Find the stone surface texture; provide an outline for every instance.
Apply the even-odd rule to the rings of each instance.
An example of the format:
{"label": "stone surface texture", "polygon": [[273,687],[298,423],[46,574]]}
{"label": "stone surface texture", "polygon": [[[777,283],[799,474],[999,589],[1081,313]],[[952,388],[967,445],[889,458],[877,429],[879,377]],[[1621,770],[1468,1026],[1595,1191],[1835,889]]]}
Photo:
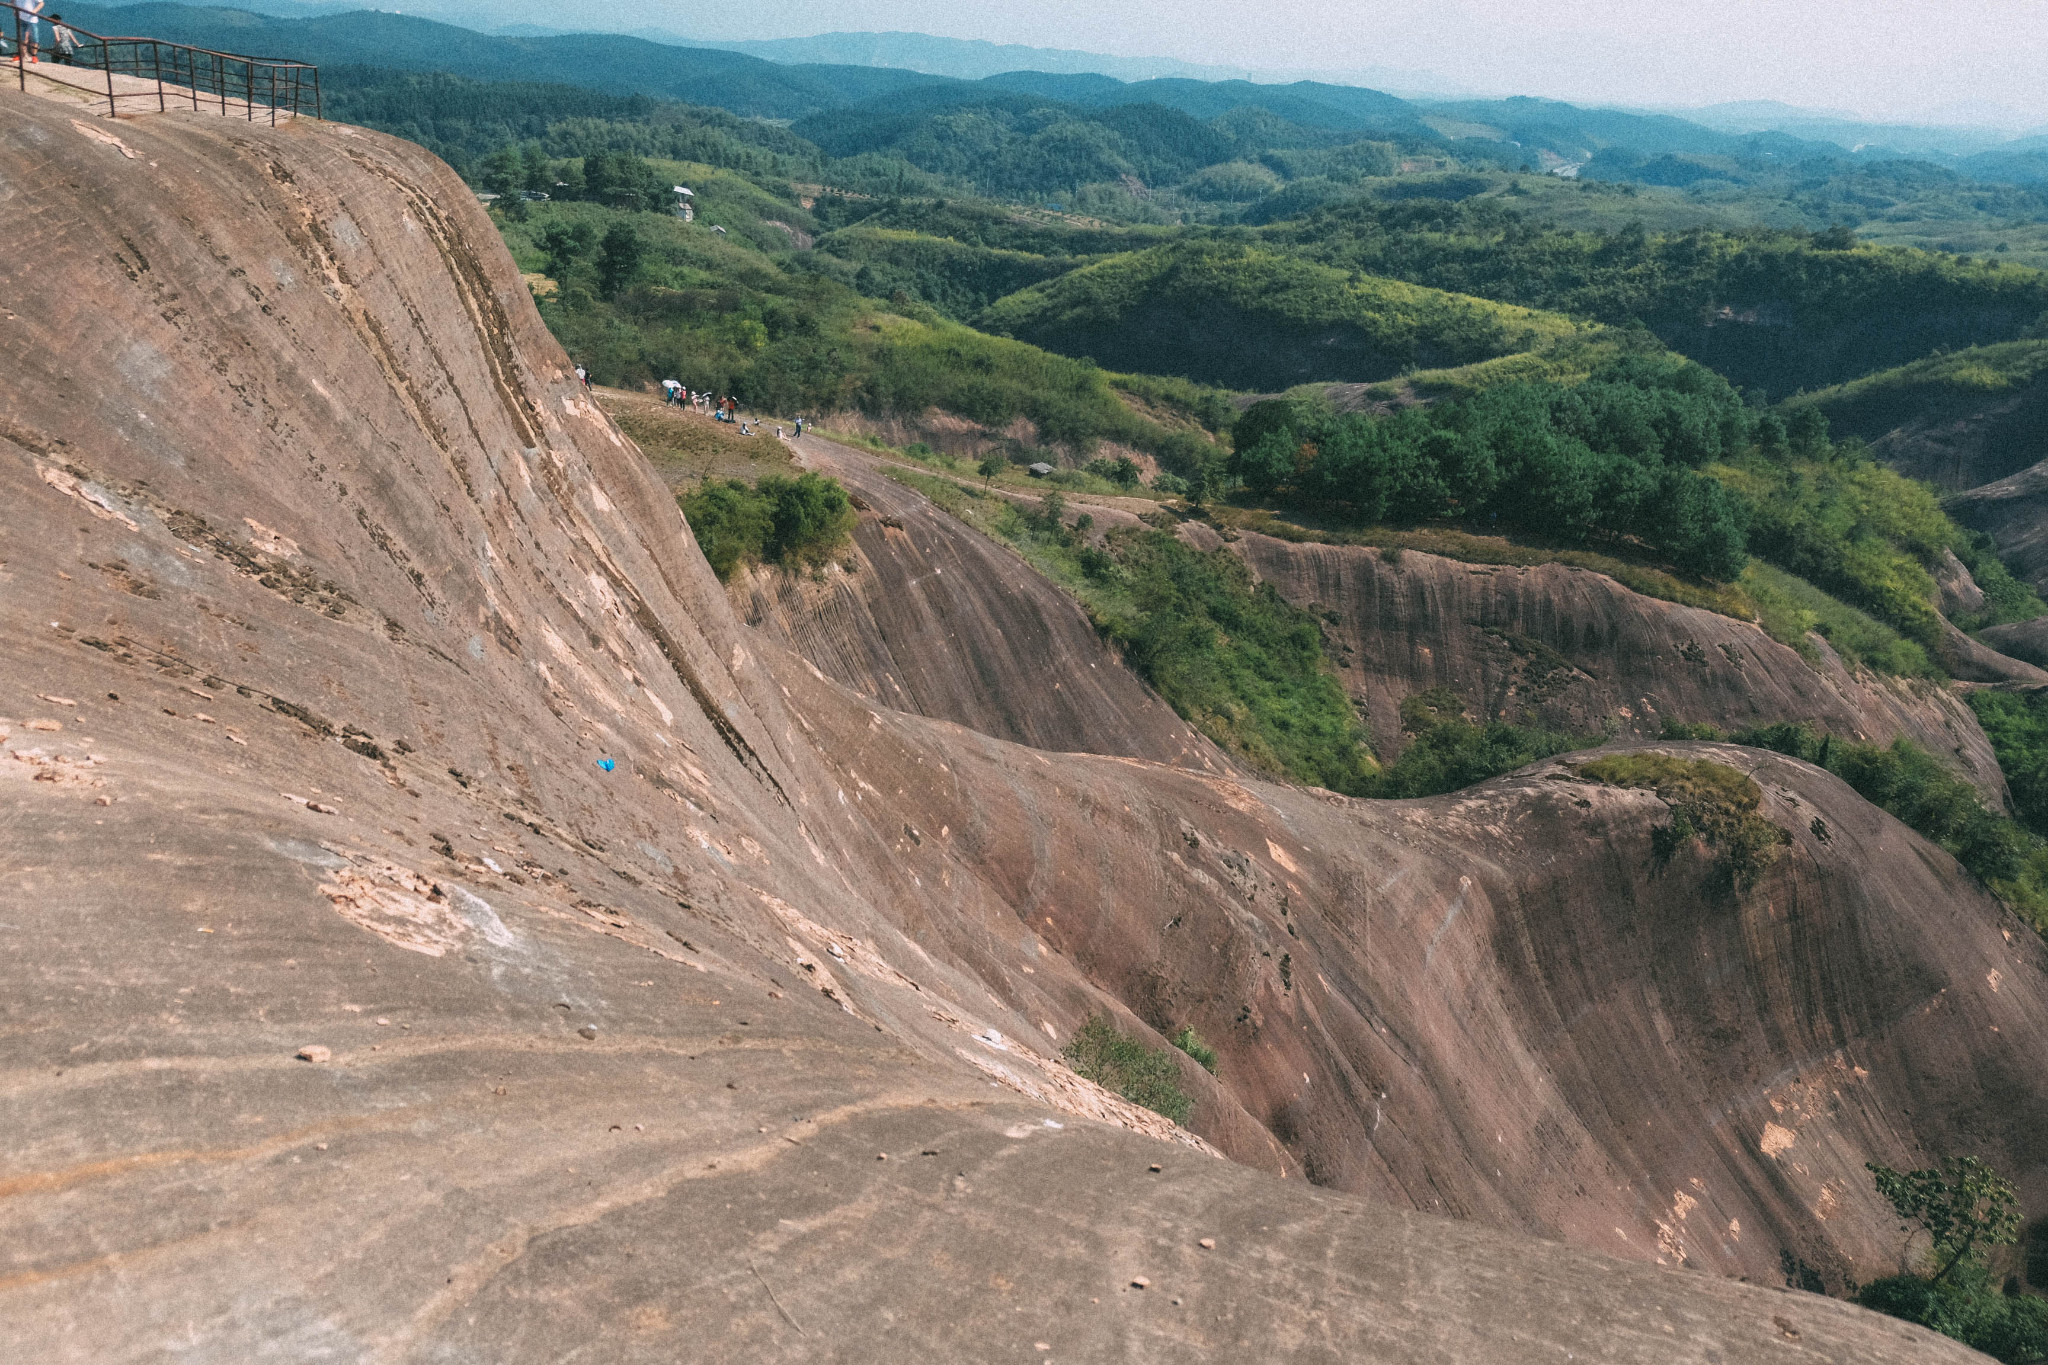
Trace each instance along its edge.
{"label": "stone surface texture", "polygon": [[[1561,760],[1449,798],[1375,806],[1202,770],[1148,703],[1122,753],[1060,754],[877,704],[737,619],[664,488],[578,385],[472,194],[420,148],[336,124],[270,129],[176,114],[111,124],[132,156],[80,131],[61,104],[0,96],[0,907],[0,1340],[33,1361],[1077,1360],[1967,1361],[1953,1342],[1778,1283],[1799,1262],[1834,1286],[1896,1265],[1897,1237],[1861,1166],[1971,1149],[2048,1198],[2048,1006],[2043,949],[1944,856],[1813,768],[1725,745],[1688,748],[1753,771],[1791,847],[1747,890],[1699,843],[1656,857],[1657,798],[1580,781]],[[1082,1082],[1053,1058],[1094,1011],[1138,1032],[1193,1023],[1222,1053],[1215,1079],[1186,1062],[1192,1132]],[[1040,686],[1078,687],[1079,647],[1044,661]]]}

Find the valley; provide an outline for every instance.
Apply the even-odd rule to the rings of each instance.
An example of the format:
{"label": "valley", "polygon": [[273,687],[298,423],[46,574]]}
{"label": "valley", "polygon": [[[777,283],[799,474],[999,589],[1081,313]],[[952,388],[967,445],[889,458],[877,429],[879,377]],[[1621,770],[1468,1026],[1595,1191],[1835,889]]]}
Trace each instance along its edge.
{"label": "valley", "polygon": [[[42,1360],[1262,1359],[1936,1362],[2021,1359],[2048,1250],[2048,539],[2037,415],[2048,275],[1761,213],[1763,136],[1534,101],[1416,103],[1353,87],[1014,73],[971,82],[610,38],[513,39],[367,12],[300,19],[145,5],[116,18],[331,62],[329,120],[123,115],[0,88],[0,229],[9,238],[0,443],[0,1062],[15,1138],[0,1166],[0,1331]],[[2019,1345],[1858,1305],[1922,1273],[1873,1174],[1963,1154],[2009,1178],[2024,1219],[1955,1292]],[[1958,194],[1962,157],[1935,175],[1806,143],[1817,202],[1877,175]],[[661,399],[661,380],[736,401],[745,425]],[[2048,221],[2019,179],[1966,191]],[[1587,167],[1577,184],[1520,167],[1538,146]]]}

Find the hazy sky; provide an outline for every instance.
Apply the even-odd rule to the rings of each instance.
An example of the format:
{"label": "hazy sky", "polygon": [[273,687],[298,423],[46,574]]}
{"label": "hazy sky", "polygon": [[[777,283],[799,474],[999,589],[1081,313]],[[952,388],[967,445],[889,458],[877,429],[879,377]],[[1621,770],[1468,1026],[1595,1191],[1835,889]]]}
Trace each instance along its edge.
{"label": "hazy sky", "polygon": [[2035,124],[2048,124],[2048,0],[1476,0],[1266,0],[1254,6],[1211,0],[1066,0],[758,0],[561,0],[551,23],[579,21],[614,29],[651,24],[696,36],[735,39],[797,36],[837,30],[908,30],[958,37],[1262,68],[1383,66],[1427,70],[1472,88],[1585,100],[1689,105],[1761,98],[1849,109],[1871,116],[1922,118],[1955,106],[2005,105]]}

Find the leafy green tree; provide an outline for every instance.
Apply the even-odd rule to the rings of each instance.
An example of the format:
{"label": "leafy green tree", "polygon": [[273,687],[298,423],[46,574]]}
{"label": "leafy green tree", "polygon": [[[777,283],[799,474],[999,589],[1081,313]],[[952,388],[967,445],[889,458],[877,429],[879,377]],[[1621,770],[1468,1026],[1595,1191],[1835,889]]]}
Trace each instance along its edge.
{"label": "leafy green tree", "polygon": [[846,490],[835,480],[807,471],[794,478],[769,474],[754,488],[739,480],[709,480],[678,500],[705,557],[721,581],[728,581],[739,568],[750,563],[776,563],[787,569],[820,566],[830,561],[848,541],[857,519]]}
{"label": "leafy green tree", "polygon": [[597,268],[600,295],[607,299],[613,299],[629,284],[641,265],[645,249],[640,236],[628,222],[620,221],[610,227],[600,243]]}
{"label": "leafy green tree", "polygon": [[823,565],[846,544],[857,521],[847,490],[835,480],[807,470],[793,479],[780,475],[767,475],[760,481],[759,491],[771,504],[772,534],[764,548],[766,555],[787,567]]}
{"label": "leafy green tree", "polygon": [[1889,1201],[1900,1218],[1917,1223],[1929,1234],[1937,1267],[1931,1283],[1939,1285],[1961,1266],[1975,1262],[1983,1249],[2016,1241],[2021,1222],[2016,1188],[1976,1156],[1950,1156],[1939,1166],[1902,1173],[1874,1163],[1866,1163],[1879,1193]]}
{"label": "leafy green tree", "polygon": [[581,259],[587,255],[595,238],[595,230],[587,223],[566,224],[558,222],[548,224],[536,243],[546,258],[545,267],[548,277],[566,287],[570,273]]}
{"label": "leafy green tree", "polygon": [[1003,472],[1007,462],[1001,457],[993,453],[983,457],[977,465],[977,472],[984,478],[985,486],[991,485],[994,478]]}
{"label": "leafy green tree", "polygon": [[1787,423],[1787,434],[1790,448],[1795,457],[1812,458],[1825,453],[1829,447],[1829,425],[1827,417],[1817,406],[1807,405],[1797,409]]}
{"label": "leafy green tree", "polygon": [[774,511],[772,503],[742,481],[712,479],[678,499],[707,562],[721,581],[727,581],[743,564],[759,561],[774,530]]}
{"label": "leafy green tree", "polygon": [[523,167],[517,148],[506,146],[497,149],[482,161],[476,181],[484,191],[504,197],[514,196],[523,185]]}

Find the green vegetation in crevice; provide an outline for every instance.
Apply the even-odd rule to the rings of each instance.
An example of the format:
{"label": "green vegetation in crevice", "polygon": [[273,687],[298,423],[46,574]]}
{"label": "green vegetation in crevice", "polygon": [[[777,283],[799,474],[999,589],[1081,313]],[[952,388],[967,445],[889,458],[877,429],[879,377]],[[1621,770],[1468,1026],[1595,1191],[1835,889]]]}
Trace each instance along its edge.
{"label": "green vegetation in crevice", "polygon": [[1461,789],[1562,752],[1600,743],[1602,736],[1582,737],[1497,721],[1475,723],[1466,717],[1461,699],[1448,687],[1438,687],[1403,699],[1399,710],[1408,741],[1396,760],[1386,765],[1368,788],[1367,795],[1392,799],[1425,797]]}
{"label": "green vegetation in crevice", "polygon": [[[1828,769],[1866,799],[1944,849],[2003,902],[2044,933],[2048,933],[2048,842],[2002,813],[1986,808],[1979,790],[1910,740],[1900,736],[1888,745],[1840,740],[1807,722],[1783,722],[1728,734],[1710,725],[1667,727],[1667,738],[1724,740],[1786,754]],[[2029,744],[2039,741],[2026,721],[2019,742]]]}
{"label": "green vegetation in crevice", "polygon": [[2034,620],[2048,614],[2048,605],[2032,586],[2015,575],[2003,562],[1991,537],[1980,532],[1967,532],[1954,548],[1957,557],[1969,571],[1985,599],[1984,607],[1975,613],[1958,614],[1951,622],[1966,632],[1973,633],[1993,626]]}
{"label": "green vegetation in crevice", "polygon": [[1750,777],[1722,763],[1655,753],[1633,753],[1606,756],[1575,766],[1577,774],[1613,786],[1653,790],[1671,812],[1672,822],[1657,832],[1658,852],[1667,858],[1695,835],[1726,858],[1738,886],[1750,882],[1775,860],[1790,841],[1790,834],[1760,813],[1761,791]]}
{"label": "green vegetation in crevice", "polygon": [[705,557],[721,581],[729,581],[736,572],[752,563],[772,563],[789,570],[823,567],[848,544],[857,518],[846,490],[835,480],[807,470],[793,478],[770,473],[752,487],[740,480],[710,480],[677,498]]}
{"label": "green vegetation in crevice", "polygon": [[1077,1075],[1096,1083],[1138,1105],[1158,1113],[1183,1126],[1192,1112],[1193,1100],[1180,1088],[1180,1071],[1167,1050],[1150,1047],[1122,1033],[1106,1015],[1091,1015],[1062,1050],[1062,1056]]}
{"label": "green vegetation in crevice", "polygon": [[972,526],[1018,550],[1034,567],[1081,602],[1099,629],[1182,717],[1246,764],[1279,778],[1355,795],[1366,794],[1377,770],[1356,711],[1326,659],[1317,618],[1285,602],[1270,585],[1255,583],[1242,561],[1227,551],[1197,552],[1166,531],[1119,527],[1096,539],[1088,516],[1066,526],[1062,494],[1049,492],[1034,511],[1023,510],[998,493],[899,468],[888,473]]}
{"label": "green vegetation in crevice", "polygon": [[1937,1284],[1925,1277],[1914,1275],[1888,1277],[1860,1287],[1855,1300],[1859,1305],[1916,1324],[1952,1338],[2006,1365],[2035,1365],[2048,1355],[2048,1301],[2034,1295],[2006,1293],[1980,1270],[1970,1270]]}
{"label": "green vegetation in crevice", "polygon": [[1184,1026],[1171,1040],[1174,1046],[1192,1058],[1212,1075],[1216,1072],[1219,1056],[1213,1047],[1204,1042],[1192,1026]]}

